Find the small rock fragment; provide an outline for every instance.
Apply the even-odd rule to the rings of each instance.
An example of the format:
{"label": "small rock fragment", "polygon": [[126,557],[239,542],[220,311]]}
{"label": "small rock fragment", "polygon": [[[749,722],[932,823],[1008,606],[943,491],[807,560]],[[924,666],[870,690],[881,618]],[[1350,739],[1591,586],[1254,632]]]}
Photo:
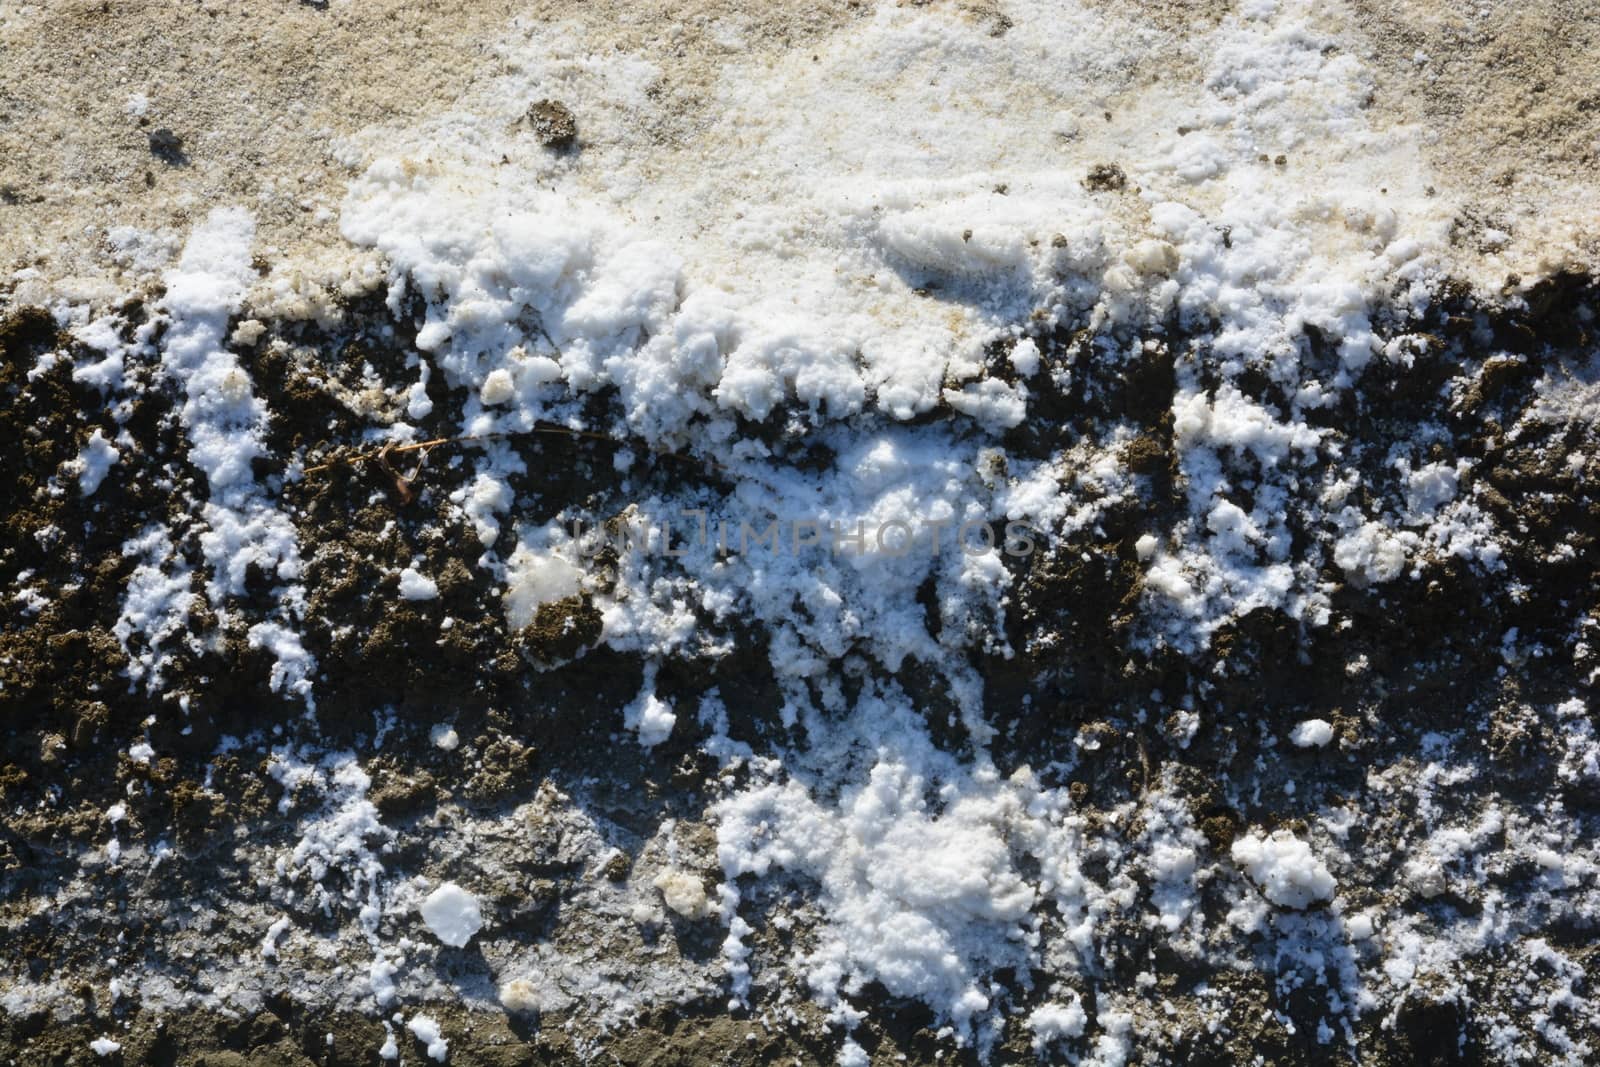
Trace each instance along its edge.
{"label": "small rock fragment", "polygon": [[183,139],[169,128],[161,127],[147,133],[150,153],[167,164],[176,166],[186,164],[189,160],[183,148]]}
{"label": "small rock fragment", "polygon": [[577,138],[577,127],[574,115],[563,103],[549,99],[542,99],[529,107],[528,117],[536,135],[545,147],[557,149],[563,149],[571,146]]}
{"label": "small rock fragment", "polygon": [[1111,163],[1092,166],[1083,181],[1084,187],[1092,192],[1124,190],[1127,183],[1126,174],[1118,164]]}

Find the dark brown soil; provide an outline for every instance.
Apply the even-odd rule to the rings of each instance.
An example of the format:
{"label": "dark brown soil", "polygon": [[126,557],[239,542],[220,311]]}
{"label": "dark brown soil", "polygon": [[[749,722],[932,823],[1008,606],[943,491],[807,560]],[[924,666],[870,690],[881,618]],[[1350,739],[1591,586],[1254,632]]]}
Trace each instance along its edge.
{"label": "dark brown soil", "polygon": [[[1039,388],[1032,418],[1004,442],[1016,454],[1043,457],[1077,439],[1130,430],[1123,456],[1141,489],[1077,539],[1018,564],[1000,650],[980,659],[1001,770],[1077,759],[1071,787],[1091,811],[1108,812],[1171,774],[1218,861],[1245,825],[1291,826],[1322,801],[1363,796],[1368,766],[1420,751],[1428,735],[1447,731],[1475,749],[1488,773],[1462,788],[1461,804],[1490,796],[1534,821],[1552,800],[1593,825],[1600,797],[1552,785],[1549,729],[1506,709],[1561,700],[1591,683],[1600,652],[1534,657],[1507,671],[1502,636],[1560,651],[1600,628],[1600,489],[1567,456],[1600,456],[1596,420],[1521,424],[1543,368],[1583,365],[1596,346],[1596,287],[1588,278],[1557,277],[1511,310],[1452,289],[1414,332],[1431,338],[1410,369],[1375,368],[1338,406],[1319,414],[1366,476],[1363,493],[1395,492],[1388,451],[1426,426],[1443,428],[1431,458],[1475,461],[1467,481],[1511,537],[1495,580],[1454,559],[1380,586],[1335,589],[1331,624],[1314,628],[1264,609],[1222,628],[1203,652],[1153,651],[1139,641],[1141,576],[1135,541],[1185,507],[1170,415],[1176,336],[1126,357],[1080,358],[1097,339],[1069,332],[1037,338],[1048,362],[1077,361],[1070,389]],[[72,381],[70,357],[34,374],[47,352],[73,349],[44,310],[14,307],[0,316],[0,589],[33,589],[43,606],[0,620],[0,801],[0,914],[35,974],[69,974],[88,963],[86,930],[57,928],[39,907],[79,873],[74,854],[98,838],[107,806],[125,801],[147,839],[170,839],[182,861],[155,875],[177,901],[233,862],[239,840],[283,835],[276,796],[239,757],[218,754],[218,739],[299,723],[305,709],[267,690],[269,658],[197,604],[191,627],[217,640],[178,648],[164,699],[130,685],[114,625],[131,563],[121,545],[154,521],[189,532],[178,548],[204,574],[187,511],[198,476],[185,458],[170,385],[140,366],[131,416],[116,425],[96,392]],[[718,786],[693,722],[656,749],[599,761],[617,727],[592,709],[621,707],[639,691],[643,660],[600,647],[601,617],[587,594],[545,606],[524,632],[510,633],[475,532],[448,500],[472,475],[466,446],[436,448],[405,497],[376,462],[348,462],[289,483],[282,494],[305,545],[306,646],[318,659],[317,724],[330,746],[371,732],[376,708],[392,710],[397,742],[372,762],[372,800],[387,817],[422,820],[447,801],[493,812],[530,799],[545,782],[582,783],[603,816],[642,835],[666,818],[698,819]],[[1196,1017],[1202,985],[1227,989],[1234,1026],[1151,1043],[1147,1055],[1184,1063],[1487,1062],[1485,1013],[1455,1001],[1407,1000],[1393,1027],[1368,1014],[1352,1049],[1312,1039],[1322,1009],[1284,984],[1291,967],[1262,939],[1257,957],[1225,970],[1174,956],[1151,932],[1131,927],[1097,982],[1124,988],[1150,969],[1180,1018]],[[384,1034],[377,1018],[309,1009],[286,989],[254,1020],[194,1010],[161,1017],[86,989],[83,1021],[0,1013],[0,1052],[26,1064],[90,1064],[87,1043],[117,1021],[122,1064],[370,1064]],[[811,1007],[769,1030],[715,1002],[642,1016],[633,1029],[591,1035],[580,1022],[444,1009],[456,1065],[613,1061],[632,1064],[827,1062],[836,1052]],[[338,335],[284,323],[239,356],[273,413],[270,465],[359,453],[368,420],[338,401],[325,379],[357,381],[362,362],[398,377],[410,338],[383,336],[388,312],[378,303],[352,306]],[[511,443],[528,467],[515,489],[532,514],[552,516],[571,504],[610,517],[629,503],[607,441],[533,434]],[[716,687],[732,710],[735,739],[775,737],[778,699],[761,632],[732,631],[733,655],[663,666],[657,690],[686,707]],[[876,1062],[954,1062],[926,1009],[867,991],[874,1012],[855,1036]],[[85,500],[59,474],[94,429],[130,435],[115,476]],[[1334,722],[1342,744],[1326,750],[1264,750],[1263,737],[1309,717]],[[530,940],[556,929],[566,872],[549,870],[550,901],[517,919]],[[426,729],[447,719],[480,755],[471,765],[441,760]],[[416,559],[438,580],[437,600],[402,599],[393,574]],[[434,380],[435,412],[421,432],[445,437],[458,398]],[[669,487],[705,475],[662,460],[645,472],[645,484]],[[1014,1019],[997,1053],[1006,1063],[1032,1057],[1027,1032]],[[1534,871],[1494,871],[1487,887],[1507,895],[1529,892]],[[1468,892],[1414,904],[1441,914],[1469,914],[1481,904]],[[943,699],[912,667],[899,680],[931,710]],[[159,954],[160,930],[107,923],[146,951]],[[715,953],[716,931],[683,931],[676,950]],[[1551,931],[1593,966],[1592,930]],[[1281,387],[1264,373],[1245,377],[1257,399],[1282,402]],[[562,144],[576,136],[569,112],[538,117]],[[1287,514],[1309,540],[1315,486]],[[146,730],[161,758],[146,767],[125,754]],[[1475,995],[1490,1005],[1508,973],[1486,968]],[[1368,871],[1371,886],[1395,885],[1399,855]],[[1191,737],[1174,728],[1180,700],[1203,724]],[[1122,187],[1114,165],[1090,174],[1093,189]],[[1104,742],[1086,754],[1072,747],[1085,726]],[[821,462],[804,441],[789,443],[795,463]],[[953,749],[969,743],[957,725],[935,732]],[[147,313],[136,303],[123,309],[130,331]],[[1209,913],[1226,908],[1218,888],[1204,900]]]}

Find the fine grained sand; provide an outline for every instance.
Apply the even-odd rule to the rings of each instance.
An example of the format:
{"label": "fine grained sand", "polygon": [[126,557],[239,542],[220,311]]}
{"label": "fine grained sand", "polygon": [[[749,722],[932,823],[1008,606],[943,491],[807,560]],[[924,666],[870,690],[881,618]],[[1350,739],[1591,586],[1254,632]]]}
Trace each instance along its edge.
{"label": "fine grained sand", "polygon": [[[257,216],[261,248],[293,256],[303,267],[342,254],[335,224],[344,183],[363,159],[358,148],[438,113],[499,70],[493,46],[517,26],[565,20],[594,51],[645,57],[664,73],[638,123],[660,149],[691,148],[720,69],[731,57],[799,50],[863,16],[867,5],[855,3],[642,3],[635,1],[413,5],[404,2],[120,4],[75,1],[10,5],[0,16],[0,220],[0,271],[36,267],[69,295],[110,297],[119,265],[104,243],[107,229],[128,225],[180,239],[195,219],[220,202],[243,203]],[[1460,272],[1484,283],[1508,273],[1539,276],[1563,265],[1600,263],[1600,219],[1592,195],[1600,146],[1600,68],[1584,59],[1600,50],[1600,23],[1585,4],[1562,0],[1483,5],[1471,12],[1428,0],[1371,3],[1331,4],[1321,17],[1373,72],[1373,122],[1415,125],[1443,202],[1455,206],[1462,236]],[[1108,15],[1152,29],[1151,46],[1124,95],[1134,97],[1156,82],[1197,78],[1178,48],[1187,28],[1215,24],[1234,4],[1142,2],[1104,5]],[[180,136],[185,161],[174,165],[152,155],[150,135],[160,129]],[[959,4],[963,16],[1006,30],[1003,3]],[[134,93],[150,101],[142,117],[129,104]]]}

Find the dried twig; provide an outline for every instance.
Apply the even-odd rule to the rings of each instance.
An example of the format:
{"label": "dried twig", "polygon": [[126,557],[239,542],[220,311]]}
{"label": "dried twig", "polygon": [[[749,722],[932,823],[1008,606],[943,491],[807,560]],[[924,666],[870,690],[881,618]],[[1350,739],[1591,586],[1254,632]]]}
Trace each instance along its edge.
{"label": "dried twig", "polygon": [[428,448],[424,446],[420,448],[419,463],[409,476],[400,474],[391,464],[388,457],[394,449],[391,445],[387,445],[376,454],[375,460],[386,474],[392,478],[398,495],[402,504],[410,504],[415,498],[415,493],[411,486],[419,475],[428,454]]}

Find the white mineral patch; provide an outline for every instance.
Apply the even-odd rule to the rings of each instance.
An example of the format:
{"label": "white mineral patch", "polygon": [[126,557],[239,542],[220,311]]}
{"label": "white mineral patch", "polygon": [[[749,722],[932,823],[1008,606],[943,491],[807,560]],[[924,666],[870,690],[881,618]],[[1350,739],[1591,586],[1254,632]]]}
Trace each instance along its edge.
{"label": "white mineral patch", "polygon": [[583,571],[563,557],[550,553],[540,553],[519,546],[507,561],[508,574],[505,601],[507,620],[512,629],[521,629],[532,622],[540,606],[561,600],[580,592]]}
{"label": "white mineral patch", "polygon": [[1276,831],[1265,837],[1252,833],[1236,838],[1231,847],[1232,860],[1243,867],[1272,903],[1291,908],[1304,908],[1317,901],[1331,898],[1336,887],[1333,877],[1304,841],[1285,831]]}
{"label": "white mineral patch", "polygon": [[1290,732],[1290,741],[1298,747],[1324,747],[1334,738],[1334,731],[1331,723],[1321,719],[1307,719],[1297,724]]}
{"label": "white mineral patch", "polygon": [[423,901],[419,910],[430,931],[443,943],[455,947],[464,947],[483,926],[479,902],[475,896],[454,883],[447,882],[432,891]]}
{"label": "white mineral patch", "polygon": [[400,571],[398,588],[401,596],[406,600],[421,601],[436,599],[439,594],[438,586],[433,580],[412,567],[407,567]]}
{"label": "white mineral patch", "polygon": [[701,879],[690,873],[674,869],[670,869],[659,874],[652,883],[661,893],[666,906],[679,915],[689,919],[703,918],[711,912],[712,908]]}

